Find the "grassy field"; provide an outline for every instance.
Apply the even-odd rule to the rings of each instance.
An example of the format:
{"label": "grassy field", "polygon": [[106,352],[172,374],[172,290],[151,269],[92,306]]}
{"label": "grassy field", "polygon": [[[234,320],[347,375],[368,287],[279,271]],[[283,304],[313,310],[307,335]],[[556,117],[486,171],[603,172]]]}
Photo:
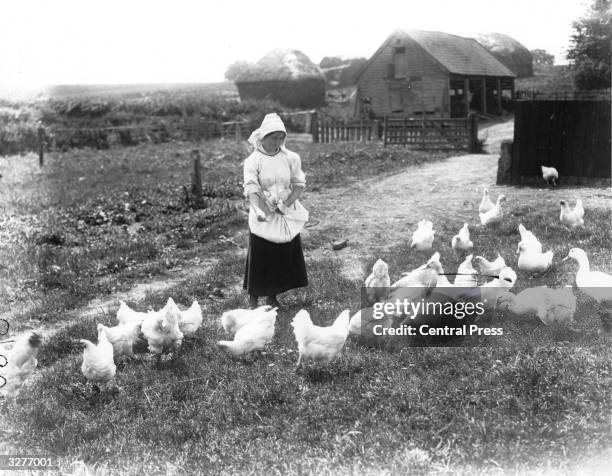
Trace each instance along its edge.
{"label": "grassy field", "polygon": [[[246,304],[240,288],[245,256],[218,236],[235,236],[243,244],[245,220],[240,213],[240,163],[246,152],[242,145],[215,142],[198,144],[183,143],[56,155],[42,171],[34,166],[35,158],[10,158],[2,161],[2,200],[5,218],[0,253],[3,291],[11,298],[2,309],[16,329],[30,327],[32,317],[54,322],[92,297],[126,288],[150,275],[167,273],[197,257],[217,257],[217,263],[193,273],[163,292],[150,292],[135,308],[160,307],[170,295],[185,306],[196,297],[202,304],[205,320],[195,339],[185,341],[179,357],[155,369],[146,353],[117,370],[116,386],[94,397],[79,371],[81,356],[73,343],[76,338],[94,338],[94,320],[76,318],[46,342],[40,352],[40,369],[15,401],[1,401],[0,440],[11,441],[25,451],[59,455],[64,470],[75,471],[74,460],[96,473],[315,474],[575,473],[579,468],[596,471],[603,452],[610,448],[610,381],[612,357],[609,342],[597,334],[599,323],[594,303],[578,291],[580,334],[545,327],[534,320],[496,314],[492,325],[504,325],[510,337],[496,346],[480,348],[368,348],[351,339],[338,360],[326,368],[311,367],[302,374],[292,373],[298,351],[289,322],[298,309],[308,309],[316,323],[329,323],[343,308],[359,309],[361,281],[345,277],[341,261],[321,253],[342,231],[330,226],[313,227],[305,244],[310,286],[281,296],[288,309],[280,312],[273,343],[263,357],[234,361],[218,351],[214,343],[225,335],[217,322],[222,311]],[[545,234],[556,256],[563,257],[572,242],[587,250],[594,268],[612,272],[608,259],[612,236],[610,205],[587,209],[586,227],[570,236],[558,222],[558,206],[534,191],[529,203],[508,203],[509,222],[496,229],[474,229],[472,237],[480,252],[491,258],[499,250],[516,250],[518,219],[539,236]],[[435,155],[369,145],[315,145],[295,141],[288,146],[301,154],[309,182],[308,195],[322,195],[365,178],[383,181],[391,174],[445,158]],[[184,199],[190,171],[189,151],[197,147],[203,151],[210,206],[196,211]],[[423,263],[424,257],[409,250],[407,239],[386,244],[384,253],[359,264],[365,276],[378,256],[388,262],[392,278]],[[520,274],[515,291],[543,284],[555,287],[571,282],[576,266],[567,262],[536,278]],[[439,242],[448,243],[464,219],[444,212],[436,218]],[[440,249],[442,263],[451,271],[454,258],[449,247]],[[114,316],[105,314],[96,320],[112,324]],[[137,223],[143,227],[132,235],[129,231]]]}

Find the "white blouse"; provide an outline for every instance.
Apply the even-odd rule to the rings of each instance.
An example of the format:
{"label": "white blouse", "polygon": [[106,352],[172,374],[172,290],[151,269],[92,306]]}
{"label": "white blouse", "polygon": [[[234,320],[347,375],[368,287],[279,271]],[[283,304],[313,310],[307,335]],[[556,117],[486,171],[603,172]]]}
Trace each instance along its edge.
{"label": "white blouse", "polygon": [[277,185],[284,189],[292,188],[298,186],[305,187],[306,183],[305,179],[305,175],[301,168],[301,160],[299,155],[286,149],[281,149],[276,155],[267,155],[256,149],[244,162],[244,194],[246,198],[252,193],[268,191],[272,186]]}
{"label": "white blouse", "polygon": [[[305,175],[301,168],[301,160],[299,155],[282,147],[276,155],[267,155],[256,149],[244,162],[244,192],[245,198],[254,192],[263,196],[275,195],[280,190],[286,192],[280,197],[284,200],[295,187],[306,187]],[[278,243],[287,242],[294,238],[301,230],[308,218],[308,213],[297,200],[289,207],[283,207],[283,215],[274,214],[266,222],[258,222],[255,210],[250,206],[249,219],[249,225],[251,232],[270,241]]]}

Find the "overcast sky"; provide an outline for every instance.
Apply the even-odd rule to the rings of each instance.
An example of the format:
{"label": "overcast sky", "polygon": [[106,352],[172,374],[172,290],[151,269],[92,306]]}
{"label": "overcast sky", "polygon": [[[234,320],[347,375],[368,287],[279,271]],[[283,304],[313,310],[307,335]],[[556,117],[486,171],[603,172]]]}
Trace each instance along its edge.
{"label": "overcast sky", "polygon": [[558,63],[565,63],[564,50],[568,47],[572,21],[584,14],[591,1],[581,0],[353,0],[262,1],[246,0],[174,0],[170,1],[110,0],[0,0],[0,84],[40,85],[45,84],[193,82],[221,81],[228,65],[237,60],[257,61],[272,48],[297,48],[318,63],[323,56],[337,55],[369,57],[395,28],[434,30],[469,36],[479,32],[499,32],[512,36],[529,49],[542,48],[555,55]]}

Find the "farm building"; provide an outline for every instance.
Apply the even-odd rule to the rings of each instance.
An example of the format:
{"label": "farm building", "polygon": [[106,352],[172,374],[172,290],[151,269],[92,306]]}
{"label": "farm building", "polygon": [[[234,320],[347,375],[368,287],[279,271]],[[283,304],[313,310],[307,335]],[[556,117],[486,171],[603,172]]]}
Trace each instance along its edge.
{"label": "farm building", "polygon": [[465,117],[472,111],[488,114],[502,114],[502,94],[511,97],[516,75],[500,62],[479,43],[475,40],[445,33],[415,30],[395,30],[385,41],[356,75],[357,93],[355,108],[355,115],[426,117],[434,118]]}
{"label": "farm building", "polygon": [[488,33],[486,34],[480,33],[476,35],[476,40],[483,45],[486,49],[519,78],[533,76],[533,58],[531,52],[519,42],[513,38],[504,34],[498,33]]}
{"label": "farm building", "polygon": [[324,106],[326,81],[322,72],[316,64],[312,63],[308,57],[300,51],[287,49],[275,49],[270,52],[235,80],[241,99],[270,99],[275,100],[288,107],[305,108]]}

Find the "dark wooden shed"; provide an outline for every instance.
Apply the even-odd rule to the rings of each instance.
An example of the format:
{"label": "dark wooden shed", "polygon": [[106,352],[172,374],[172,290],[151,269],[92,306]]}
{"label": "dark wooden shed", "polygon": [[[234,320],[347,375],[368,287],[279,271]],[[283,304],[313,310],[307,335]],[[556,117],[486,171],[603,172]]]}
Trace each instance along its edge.
{"label": "dark wooden shed", "polygon": [[374,116],[392,115],[433,118],[464,117],[471,111],[486,114],[502,114],[502,95],[511,98],[514,87],[515,74],[506,67],[474,39],[445,33],[416,30],[395,30],[356,74],[357,92],[355,114],[359,116],[367,115]]}

